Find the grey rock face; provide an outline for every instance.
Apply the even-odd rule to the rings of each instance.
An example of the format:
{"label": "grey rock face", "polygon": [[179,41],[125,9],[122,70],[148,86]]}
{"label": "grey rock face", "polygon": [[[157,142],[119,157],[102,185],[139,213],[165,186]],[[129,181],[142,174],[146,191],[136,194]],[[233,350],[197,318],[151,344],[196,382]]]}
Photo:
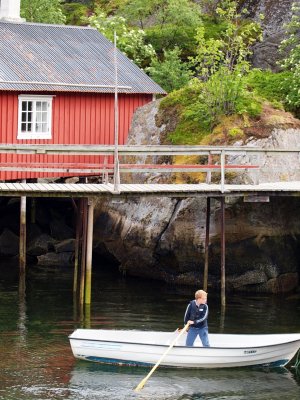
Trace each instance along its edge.
{"label": "grey rock face", "polygon": [[19,239],[17,235],[16,235],[8,229],[4,229],[0,236],[0,254],[7,256],[14,256],[19,254]]}
{"label": "grey rock face", "polygon": [[[94,239],[95,251],[101,254],[107,253],[119,266],[119,270],[129,274],[163,280],[169,282],[196,286],[202,285],[203,278],[206,213],[206,198],[173,199],[143,197],[139,199],[128,199],[121,202],[113,202],[103,199],[97,206],[97,216],[94,229]],[[297,216],[300,211],[300,200],[296,198],[287,198],[273,197],[269,203],[244,203],[242,199],[227,198],[226,209],[226,265],[227,287],[228,291],[251,291],[275,293],[293,290],[298,284],[300,257],[298,246],[300,235],[300,226]],[[300,170],[294,167],[300,164],[296,153],[288,158],[281,156],[263,155],[258,159],[233,156],[228,162],[241,164],[247,163],[260,165],[259,178],[250,170],[231,178],[235,182],[273,182],[287,179],[300,180]],[[162,143],[162,130],[156,127],[155,121],[158,103],[154,102],[140,109],[134,119],[130,139],[131,144]],[[217,289],[220,284],[220,202],[216,199],[211,200],[209,266],[209,284]],[[300,129],[275,129],[269,136],[258,139],[250,136],[247,145],[271,149],[281,148],[292,149],[300,146]],[[160,178],[156,175],[156,181],[161,182]],[[141,173],[140,179],[146,179]]]}
{"label": "grey rock face", "polygon": [[291,8],[295,0],[245,0],[242,4],[249,12],[249,17],[258,21],[260,14],[264,15],[264,20],[262,21],[263,35],[263,41],[255,45],[253,49],[253,58],[252,62],[255,67],[266,69],[270,69],[274,71],[279,69],[277,62],[279,59],[278,48],[284,36],[285,29],[284,25],[290,21],[291,15]]}

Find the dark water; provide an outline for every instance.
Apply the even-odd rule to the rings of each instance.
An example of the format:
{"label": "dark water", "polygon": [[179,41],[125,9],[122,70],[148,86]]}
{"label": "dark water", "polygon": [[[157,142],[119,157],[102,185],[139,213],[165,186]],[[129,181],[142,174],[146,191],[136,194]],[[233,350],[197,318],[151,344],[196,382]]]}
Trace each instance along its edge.
{"label": "dark water", "polygon": [[[149,371],[148,369],[106,366],[74,360],[69,346],[68,337],[74,328],[82,326],[72,301],[72,275],[68,272],[35,272],[26,283],[26,296],[19,296],[17,276],[11,271],[5,279],[0,274],[0,400],[35,399],[41,400],[66,399],[78,400],[111,399],[121,400],[139,399],[210,400],[214,399],[227,400],[251,399],[256,400],[300,400],[300,377],[293,368],[285,369],[235,369],[186,371],[182,370],[158,369],[140,393],[136,394],[133,389]],[[119,329],[125,328],[149,330],[174,330],[182,324],[182,318],[187,304],[195,289],[176,289],[163,284],[132,279],[123,279],[118,276],[99,272],[93,274],[93,289],[90,326],[94,328]],[[300,332],[300,296],[236,296],[227,298],[226,315],[221,314],[218,297],[209,292],[210,319],[209,326],[211,332],[238,333],[271,333]]]}

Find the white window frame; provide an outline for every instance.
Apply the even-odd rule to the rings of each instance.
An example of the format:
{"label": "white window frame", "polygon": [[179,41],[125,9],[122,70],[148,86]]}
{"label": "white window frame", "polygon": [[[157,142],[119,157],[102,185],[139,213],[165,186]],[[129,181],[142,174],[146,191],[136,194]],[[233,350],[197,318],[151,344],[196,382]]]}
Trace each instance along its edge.
{"label": "white window frame", "polygon": [[[52,139],[52,104],[53,96],[45,95],[18,95],[18,132],[17,139]],[[36,106],[37,102],[47,102],[47,120],[42,122],[48,125],[46,131],[38,132],[36,131],[37,123],[36,119],[37,115]],[[32,120],[30,121],[32,126],[32,131],[22,131],[22,106],[23,102],[28,102],[28,101],[32,102]]]}

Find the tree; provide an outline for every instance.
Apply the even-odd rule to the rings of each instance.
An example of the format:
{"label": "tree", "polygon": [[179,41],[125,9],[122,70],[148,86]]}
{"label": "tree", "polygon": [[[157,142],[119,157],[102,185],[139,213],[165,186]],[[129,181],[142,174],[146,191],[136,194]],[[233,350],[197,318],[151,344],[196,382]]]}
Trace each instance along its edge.
{"label": "tree", "polygon": [[69,25],[84,25],[89,11],[88,6],[81,3],[69,2],[65,2],[62,7],[66,18],[66,24]]}
{"label": "tree", "polygon": [[130,0],[125,3],[120,7],[119,11],[119,15],[122,15],[129,21],[134,25],[134,24],[138,25],[141,29],[145,28],[149,19],[151,15],[154,15],[155,11],[159,6],[160,0],[147,0],[146,2],[143,0]]}
{"label": "tree", "polygon": [[219,16],[220,20],[226,27],[219,37],[207,39],[205,35],[205,30],[204,25],[198,28],[196,37],[197,43],[197,54],[192,60],[200,79],[203,83],[201,92],[198,104],[199,110],[203,115],[206,122],[206,128],[212,129],[219,121],[220,115],[228,115],[238,112],[242,113],[248,111],[253,102],[250,95],[246,89],[245,81],[242,77],[250,71],[250,65],[248,58],[251,53],[251,47],[261,36],[261,29],[259,24],[255,22],[242,22],[241,16],[237,11],[237,2],[228,0],[230,1],[222,1],[223,7],[218,7],[216,11]]}
{"label": "tree", "polygon": [[149,65],[152,59],[155,55],[155,52],[151,44],[145,44],[145,32],[141,29],[134,29],[127,26],[125,18],[120,16],[107,16],[105,12],[102,9],[98,8],[95,13],[95,14],[88,18],[89,24],[94,27],[111,41],[114,41],[114,31],[116,31],[118,48],[122,51],[132,60],[138,65],[143,68]]}
{"label": "tree", "polygon": [[186,85],[189,81],[191,79],[192,73],[189,69],[189,65],[187,63],[183,63],[180,58],[180,50],[177,46],[172,50],[164,51],[164,60],[160,62],[157,58],[152,61],[151,65],[147,68],[147,72],[149,72],[150,76],[168,92],[179,89]]}
{"label": "tree", "polygon": [[61,4],[61,0],[21,0],[21,17],[25,18],[29,22],[34,22],[54,24],[64,24],[66,19],[62,11]]}
{"label": "tree", "polygon": [[288,80],[289,92],[286,97],[287,103],[292,107],[299,109],[300,105],[300,3],[293,3],[292,8],[292,17],[290,22],[286,26],[286,36],[288,37],[281,42],[280,51],[281,53],[285,53],[285,56],[281,63],[282,68],[287,71],[291,71],[291,76]]}
{"label": "tree", "polygon": [[163,58],[163,51],[173,49],[178,46],[181,50],[182,58],[187,59],[187,55],[192,54],[195,46],[195,41],[194,37],[196,32],[196,27],[201,23],[201,11],[199,5],[190,0],[128,0],[123,7],[120,8],[119,13],[124,16],[127,20],[145,30],[148,43],[151,43],[159,55]]}
{"label": "tree", "polygon": [[259,40],[262,40],[262,32],[260,24],[256,22],[242,22],[241,15],[237,11],[237,5],[235,1],[223,1],[223,8],[218,7],[216,11],[219,16],[221,22],[225,23],[226,28],[221,32],[220,37],[207,39],[205,33],[204,25],[198,28],[196,37],[197,45],[196,55],[193,59],[196,68],[202,79],[206,80],[224,66],[230,71],[234,70],[236,66],[241,70],[241,65],[243,65],[245,70],[248,70],[250,65],[248,59],[252,52],[252,45]]}

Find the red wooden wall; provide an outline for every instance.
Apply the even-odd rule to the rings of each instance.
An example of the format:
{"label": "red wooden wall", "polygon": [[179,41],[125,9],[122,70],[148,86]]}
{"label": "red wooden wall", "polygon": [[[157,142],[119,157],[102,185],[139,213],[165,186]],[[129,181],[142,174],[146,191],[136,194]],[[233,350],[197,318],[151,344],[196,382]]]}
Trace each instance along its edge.
{"label": "red wooden wall", "polygon": [[[18,118],[18,92],[0,92],[0,143],[5,144],[79,144],[114,144],[114,94],[93,94],[71,93],[53,93],[52,114],[52,140],[17,140]],[[152,101],[152,94],[119,94],[119,144],[125,144],[133,115],[136,108]],[[51,163],[100,163],[100,156],[59,156],[0,154],[1,165],[13,163]],[[6,180],[25,179],[42,177],[75,175],[64,173],[10,172],[0,171],[0,180]]]}

